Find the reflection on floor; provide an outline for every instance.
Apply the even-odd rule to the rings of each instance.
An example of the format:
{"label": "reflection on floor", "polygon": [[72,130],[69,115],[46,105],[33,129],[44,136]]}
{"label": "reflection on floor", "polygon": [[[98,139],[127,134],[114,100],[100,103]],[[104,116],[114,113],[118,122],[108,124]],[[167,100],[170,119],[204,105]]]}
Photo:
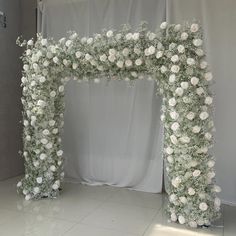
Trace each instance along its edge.
{"label": "reflection on floor", "polygon": [[64,191],[58,199],[53,200],[25,201],[22,196],[17,195],[15,185],[18,178],[15,178],[0,182],[0,235],[3,236],[108,236],[207,236],[219,235],[230,236],[236,236],[236,207],[224,206],[222,219],[216,223],[216,227],[211,227],[207,229],[198,229],[192,230],[178,224],[168,223],[165,215],[163,211],[164,200],[165,198],[163,194],[154,194],[132,191],[124,189],[104,186],[100,187],[93,187],[76,184],[65,184]]}

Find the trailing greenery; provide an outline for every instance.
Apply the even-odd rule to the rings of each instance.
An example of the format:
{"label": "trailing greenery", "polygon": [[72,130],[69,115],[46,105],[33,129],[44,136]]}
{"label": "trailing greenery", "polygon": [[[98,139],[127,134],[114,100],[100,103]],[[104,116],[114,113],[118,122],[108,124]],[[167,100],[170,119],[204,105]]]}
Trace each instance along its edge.
{"label": "trailing greenery", "polygon": [[64,86],[70,78],[80,81],[87,81],[92,80],[97,84],[102,76],[112,80],[123,80],[131,82],[137,79],[142,79],[147,75],[158,83],[158,92],[162,95],[163,101],[161,119],[164,125],[164,155],[169,183],[168,188],[169,202],[167,210],[171,220],[194,227],[208,225],[219,216],[220,200],[215,194],[220,191],[220,187],[214,184],[215,174],[214,170],[215,160],[208,150],[212,147],[212,138],[213,122],[211,116],[212,96],[208,87],[213,77],[209,71],[202,45],[202,36],[198,24],[169,25],[164,21],[157,32],[150,32],[143,23],[134,34],[126,24],[121,31],[105,31],[90,38],[81,38],[72,31],[67,38],[63,38],[56,42],[52,39],[45,39],[39,34],[35,43],[32,39],[27,42],[18,40],[19,45],[26,48],[22,58],[24,64],[22,81],[23,93],[22,97],[24,130],[23,134],[24,150],[22,154],[25,160],[25,177],[17,184],[18,190],[24,194],[26,200],[47,197],[53,198],[57,196],[64,176],[63,167],[63,154],[60,135],[63,125],[64,101]]}

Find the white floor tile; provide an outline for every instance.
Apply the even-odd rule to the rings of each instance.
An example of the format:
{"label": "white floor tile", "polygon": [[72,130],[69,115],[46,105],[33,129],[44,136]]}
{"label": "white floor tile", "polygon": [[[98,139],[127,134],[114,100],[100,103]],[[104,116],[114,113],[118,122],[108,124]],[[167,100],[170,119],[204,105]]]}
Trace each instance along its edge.
{"label": "white floor tile", "polygon": [[108,229],[101,228],[93,226],[84,225],[80,224],[77,225],[73,227],[73,228],[63,235],[64,236],[137,236],[133,234],[129,234],[124,232],[116,231]]}
{"label": "white floor tile", "polygon": [[54,219],[48,218],[41,215],[36,215],[25,213],[20,213],[12,211],[5,210],[1,210],[0,215],[0,235],[5,236],[61,236],[72,227],[75,223]]}
{"label": "white floor tile", "polygon": [[163,194],[155,194],[142,192],[138,191],[134,191],[126,189],[121,189],[121,190],[113,194],[111,198],[108,199],[109,202],[131,205],[150,208],[156,209],[160,209],[162,205]]}
{"label": "white floor tile", "polygon": [[115,230],[123,231],[124,232],[131,233],[139,235],[142,235],[149,224],[157,212],[157,209],[153,209],[141,207],[125,205],[113,203],[106,203],[83,220],[82,223],[93,226],[97,226]]}
{"label": "white floor tile", "polygon": [[163,208],[155,217],[151,224],[146,231],[144,235],[145,236],[222,236],[223,234],[223,228],[221,227],[217,227],[201,228],[193,229],[184,225],[181,225],[176,223],[172,223],[168,222],[168,220],[166,214],[165,215]]}
{"label": "white floor tile", "polygon": [[235,236],[236,234],[236,206],[234,206],[224,205],[224,236]]}

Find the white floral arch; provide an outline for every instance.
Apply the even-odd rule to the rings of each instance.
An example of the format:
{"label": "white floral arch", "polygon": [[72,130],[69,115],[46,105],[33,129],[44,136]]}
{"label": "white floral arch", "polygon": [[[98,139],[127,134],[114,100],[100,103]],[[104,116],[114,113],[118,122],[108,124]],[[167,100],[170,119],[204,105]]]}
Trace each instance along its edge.
{"label": "white floral arch", "polygon": [[202,36],[198,24],[170,25],[163,21],[159,31],[155,33],[148,31],[145,24],[141,25],[135,33],[131,33],[131,29],[126,25],[120,32],[105,31],[101,34],[97,34],[92,38],[80,38],[77,34],[72,32],[67,39],[63,38],[56,42],[52,39],[45,39],[39,34],[36,42],[32,40],[20,42],[17,44],[28,47],[22,57],[24,68],[22,81],[23,91],[22,103],[23,107],[24,130],[23,134],[25,167],[25,177],[17,184],[18,192],[22,192],[27,200],[48,197],[52,198],[57,196],[64,176],[60,133],[63,126],[64,98],[64,86],[70,77],[78,80],[99,82],[99,77],[105,76],[112,79],[131,81],[142,78],[148,74],[158,83],[158,89],[163,99],[162,114],[161,119],[164,124],[164,154],[169,185],[167,191],[169,196],[168,211],[171,220],[194,227],[208,225],[219,216],[220,200],[215,194],[221,190],[214,183],[214,158],[207,150],[212,147],[212,135],[213,123],[211,116],[212,97],[209,88],[209,83],[212,79],[212,75],[208,70],[202,47]]}

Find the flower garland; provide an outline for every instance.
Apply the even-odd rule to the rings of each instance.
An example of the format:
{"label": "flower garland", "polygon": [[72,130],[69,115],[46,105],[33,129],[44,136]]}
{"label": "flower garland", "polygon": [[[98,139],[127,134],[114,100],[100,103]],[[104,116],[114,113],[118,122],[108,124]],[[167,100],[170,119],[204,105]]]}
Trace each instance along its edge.
{"label": "flower garland", "polygon": [[24,149],[23,156],[25,160],[25,177],[17,184],[18,190],[24,194],[26,200],[57,196],[64,176],[63,167],[63,154],[60,135],[63,125],[64,99],[64,87],[69,78],[73,78],[78,81],[90,81],[99,82],[99,77],[105,76],[109,79],[123,80],[131,82],[137,79],[142,79],[147,74],[158,83],[158,91],[162,96],[163,102],[161,119],[164,125],[164,155],[169,183],[167,190],[169,198],[169,202],[167,211],[171,220],[194,227],[208,225],[219,216],[220,206],[220,199],[215,195],[221,188],[214,184],[215,174],[214,170],[215,160],[208,150],[212,147],[212,138],[213,122],[211,117],[212,97],[209,86],[212,76],[204,59],[205,54],[202,48],[202,35],[198,24],[177,24],[169,25],[164,21],[160,26],[160,31],[155,33],[148,31],[145,24],[141,25],[136,32],[132,33],[130,28],[125,25],[121,31],[104,31],[100,34],[96,34],[93,38],[81,38],[74,32],[70,33],[68,38],[63,38],[56,42],[52,39],[45,39],[39,34],[35,42],[31,40],[22,42],[18,40],[20,46],[27,46],[22,58],[24,64],[22,81],[23,93],[22,102],[24,109],[23,113],[24,125],[23,139]]}

